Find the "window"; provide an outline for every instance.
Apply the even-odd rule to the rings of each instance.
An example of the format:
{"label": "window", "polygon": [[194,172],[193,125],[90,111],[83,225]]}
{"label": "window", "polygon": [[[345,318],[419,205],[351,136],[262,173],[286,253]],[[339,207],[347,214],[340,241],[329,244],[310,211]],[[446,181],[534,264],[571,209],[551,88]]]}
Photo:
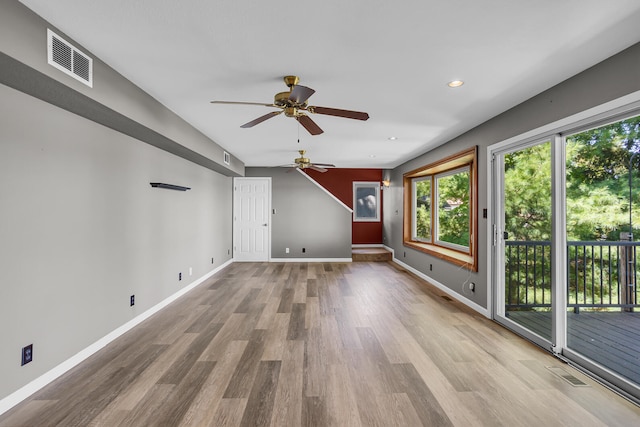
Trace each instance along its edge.
{"label": "window", "polygon": [[413,209],[414,207],[413,236],[415,240],[423,242],[431,242],[431,179],[430,178],[416,178],[413,183],[413,192],[415,195]]}
{"label": "window", "polygon": [[477,166],[477,147],[470,149],[404,174],[404,245],[466,267],[477,272]]}
{"label": "window", "polygon": [[353,195],[354,199],[353,204],[353,208],[354,222],[380,222],[380,204],[379,202],[380,182],[353,182]]}

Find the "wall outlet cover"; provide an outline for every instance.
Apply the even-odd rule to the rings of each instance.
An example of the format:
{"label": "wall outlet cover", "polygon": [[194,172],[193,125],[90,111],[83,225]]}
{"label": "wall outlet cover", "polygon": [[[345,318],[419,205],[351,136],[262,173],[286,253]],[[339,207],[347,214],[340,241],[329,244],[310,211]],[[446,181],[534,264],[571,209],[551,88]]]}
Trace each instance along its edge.
{"label": "wall outlet cover", "polygon": [[22,361],[21,365],[23,366],[26,364],[31,362],[33,358],[33,344],[30,344],[22,349]]}

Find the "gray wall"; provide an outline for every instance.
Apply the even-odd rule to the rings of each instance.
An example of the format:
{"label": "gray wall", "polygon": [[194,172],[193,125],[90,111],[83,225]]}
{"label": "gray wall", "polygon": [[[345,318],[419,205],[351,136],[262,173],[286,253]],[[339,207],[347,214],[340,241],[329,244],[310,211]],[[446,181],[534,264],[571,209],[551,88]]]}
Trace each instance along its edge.
{"label": "gray wall", "polygon": [[[13,87],[112,128],[228,176],[241,176],[244,172],[244,164],[231,153],[230,166],[223,163],[223,148],[205,136],[93,55],[79,43],[42,19],[16,0],[2,0],[0,4],[0,83]],[[92,88],[68,76],[47,63],[47,32],[48,28],[92,57],[94,74]]]}
{"label": "gray wall", "polygon": [[[394,249],[396,258],[483,307],[487,308],[487,273],[489,258],[486,252],[487,238],[486,228],[488,219],[483,219],[481,213],[487,207],[487,194],[488,176],[486,168],[486,148],[493,144],[640,90],[640,43],[620,53],[490,120],[451,141],[400,166],[391,171],[391,188],[385,192],[385,203],[383,241]],[[474,146],[479,145],[479,243],[479,272],[472,273],[437,258],[403,246],[402,221],[403,210],[402,197],[402,177],[404,173]],[[462,285],[468,279],[476,283],[476,292],[472,294],[468,291],[463,292]],[[433,271],[429,271],[429,264],[433,264]]]}
{"label": "gray wall", "polygon": [[[63,75],[55,78],[45,75],[58,72],[40,69],[46,41],[44,24],[14,1],[0,2],[0,54],[4,61],[0,73],[0,107],[0,399],[6,397],[163,300],[231,259],[232,233],[232,177],[243,173],[244,165],[236,162],[230,169],[217,165],[217,146],[107,67],[98,66],[95,90],[100,96]],[[175,145],[178,141],[207,166],[202,166],[130,135],[129,129]],[[153,180],[191,187],[190,191],[182,192],[150,188]],[[34,344],[34,362],[20,367],[20,348]],[[22,82],[14,72],[16,68],[35,76],[30,88],[13,89]],[[80,99],[92,114],[76,114],[58,106],[73,105]],[[136,305],[129,307],[129,295],[136,295]]]}
{"label": "gray wall", "polygon": [[[297,171],[286,172],[288,168],[246,168],[246,177],[272,177],[272,208],[276,210],[276,214],[272,214],[272,231],[271,258],[351,258],[351,238],[352,214],[328,194]],[[290,254],[285,253],[286,247],[290,248]],[[301,253],[303,248],[307,249],[305,253]]]}

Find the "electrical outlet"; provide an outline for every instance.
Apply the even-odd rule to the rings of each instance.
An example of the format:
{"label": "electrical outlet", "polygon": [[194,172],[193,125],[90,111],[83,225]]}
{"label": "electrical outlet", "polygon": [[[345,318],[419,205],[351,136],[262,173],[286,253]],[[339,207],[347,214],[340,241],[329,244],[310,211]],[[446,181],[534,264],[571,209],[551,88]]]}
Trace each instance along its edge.
{"label": "electrical outlet", "polygon": [[134,306],[135,304],[135,295],[131,295],[130,298],[130,306]]}
{"label": "electrical outlet", "polygon": [[178,276],[178,280],[181,281],[182,279],[182,273],[180,272]]}
{"label": "electrical outlet", "polygon": [[306,248],[302,248],[302,253],[305,253],[306,252]]}
{"label": "electrical outlet", "polygon": [[475,292],[475,286],[476,286],[474,282],[470,282],[469,285],[469,290],[473,292]]}
{"label": "electrical outlet", "polygon": [[211,260],[211,264],[214,264],[214,259],[212,256]]}
{"label": "electrical outlet", "polygon": [[230,249],[228,249],[228,255],[230,255]]}
{"label": "electrical outlet", "polygon": [[288,253],[290,252],[289,248],[285,248],[285,253],[289,254]]}
{"label": "electrical outlet", "polygon": [[193,272],[192,267],[189,267],[189,276],[192,276],[193,274]]}
{"label": "electrical outlet", "polygon": [[430,264],[429,269],[431,272],[433,270],[433,266],[434,265]]}
{"label": "electrical outlet", "polygon": [[31,362],[33,358],[33,344],[31,344],[27,346],[22,348],[22,352],[21,365],[23,366],[26,364]]}

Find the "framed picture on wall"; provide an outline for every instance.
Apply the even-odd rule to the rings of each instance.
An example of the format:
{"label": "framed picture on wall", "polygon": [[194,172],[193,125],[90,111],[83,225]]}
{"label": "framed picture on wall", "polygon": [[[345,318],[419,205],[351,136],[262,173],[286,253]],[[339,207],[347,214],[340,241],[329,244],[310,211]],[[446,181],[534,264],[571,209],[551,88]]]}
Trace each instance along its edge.
{"label": "framed picture on wall", "polygon": [[380,182],[353,182],[353,222],[380,222]]}

